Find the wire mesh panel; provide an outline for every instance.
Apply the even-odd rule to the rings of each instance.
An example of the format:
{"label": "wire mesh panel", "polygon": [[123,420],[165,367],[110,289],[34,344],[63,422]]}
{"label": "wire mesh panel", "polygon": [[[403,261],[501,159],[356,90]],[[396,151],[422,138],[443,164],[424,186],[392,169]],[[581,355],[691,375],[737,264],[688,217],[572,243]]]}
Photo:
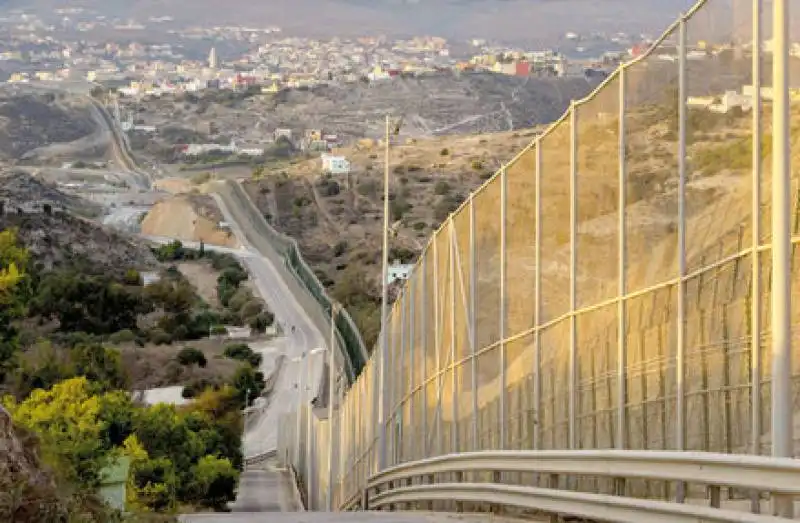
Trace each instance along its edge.
{"label": "wire mesh panel", "polygon": [[502,192],[500,177],[496,177],[474,196],[473,204],[475,215],[475,257],[477,281],[476,286],[476,335],[479,354],[477,359],[478,417],[479,448],[500,448],[500,428],[499,397],[501,393],[501,365],[499,345],[500,337],[500,278],[501,274],[500,265],[502,260],[500,234],[501,226],[501,202]]}
{"label": "wire mesh panel", "polygon": [[[771,404],[770,376],[771,252],[772,72],[772,30],[766,16],[754,44],[754,1],[703,0],[657,39],[649,50],[626,65],[496,174],[437,232],[394,308],[387,331],[390,336],[389,377],[380,380],[376,355],[346,397],[339,417],[355,433],[341,437],[343,479],[336,499],[354,496],[377,467],[376,399],[381,392],[391,397],[386,437],[395,462],[466,450],[604,448],[699,450],[730,453],[769,452]],[[800,155],[792,151],[793,300],[800,294],[800,216],[798,212]],[[655,497],[674,495],[665,484],[629,482],[628,494]],[[800,89],[791,94],[791,141],[800,143]],[[800,357],[792,366],[794,405],[800,405]],[[790,62],[792,88],[800,88],[800,60],[794,55]],[[542,484],[538,476],[506,475],[504,481]],[[611,485],[579,481],[576,488],[604,491]]]}
{"label": "wire mesh panel", "polygon": [[505,387],[506,431],[507,448],[520,448],[533,443],[526,438],[533,437],[523,430],[524,421],[523,414],[532,408],[532,396],[523,394],[525,382],[535,371],[534,348],[534,336],[528,335],[535,326],[536,244],[535,232],[537,219],[535,206],[536,174],[536,149],[531,147],[527,149],[510,163],[505,172],[506,183],[505,244],[506,287],[505,292],[505,335],[509,340],[505,345]]}
{"label": "wire mesh panel", "polygon": [[456,389],[454,398],[458,423],[458,451],[466,451],[474,448],[473,435],[474,407],[473,370],[474,360],[472,356],[474,352],[472,314],[473,304],[472,281],[473,275],[472,264],[470,206],[468,205],[453,216],[452,229],[454,279],[453,283],[454,297],[454,324],[456,367],[455,372]]}

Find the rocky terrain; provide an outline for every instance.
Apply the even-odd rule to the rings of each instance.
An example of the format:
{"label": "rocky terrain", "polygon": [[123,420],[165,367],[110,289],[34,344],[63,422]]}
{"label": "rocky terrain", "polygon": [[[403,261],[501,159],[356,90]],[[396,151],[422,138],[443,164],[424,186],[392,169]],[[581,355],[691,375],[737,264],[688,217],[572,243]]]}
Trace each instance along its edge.
{"label": "rocky terrain", "polygon": [[[55,521],[67,517],[67,507],[68,501],[58,490],[53,474],[44,468],[39,459],[36,439],[28,432],[14,425],[9,415],[4,408],[0,405],[0,446],[3,450],[0,454],[0,492],[5,493],[0,498],[0,521]],[[4,495],[11,492],[17,493],[14,497]]]}
{"label": "rocky terrain", "polygon": [[75,196],[68,195],[25,173],[11,172],[0,175],[0,202],[3,202],[4,212],[0,214],[0,229],[16,227],[22,241],[28,246],[37,262],[48,268],[60,266],[84,259],[91,259],[93,263],[111,269],[134,267],[142,270],[155,269],[158,264],[147,246],[139,240],[98,224],[82,216],[97,214],[99,206]]}

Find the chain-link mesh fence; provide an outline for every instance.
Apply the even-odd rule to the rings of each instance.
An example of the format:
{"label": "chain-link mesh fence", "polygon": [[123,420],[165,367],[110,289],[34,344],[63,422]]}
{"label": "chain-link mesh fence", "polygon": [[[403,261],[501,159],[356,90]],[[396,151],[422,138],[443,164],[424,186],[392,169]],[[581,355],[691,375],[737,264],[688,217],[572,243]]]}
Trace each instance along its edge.
{"label": "chain-link mesh fence", "polygon": [[[663,449],[765,454],[770,445],[770,293],[772,117],[771,30],[765,16],[756,46],[753,37],[756,1],[709,0],[700,2],[655,41],[649,51],[618,69],[592,94],[580,102],[479,189],[435,232],[396,303],[382,335],[390,336],[386,375],[380,380],[380,352],[376,352],[338,410],[340,433],[334,484],[334,507],[360,494],[368,477],[382,467],[452,452],[495,449]],[[792,150],[792,300],[800,294],[800,215],[797,204],[800,149]],[[791,141],[800,142],[800,52],[791,57]],[[675,495],[666,485],[630,481],[627,494],[656,497]],[[800,358],[793,358],[794,407],[800,407]],[[506,475],[501,480],[537,485],[536,474]],[[571,487],[606,491],[612,485],[579,481]],[[382,459],[379,419],[385,423],[386,449]]]}

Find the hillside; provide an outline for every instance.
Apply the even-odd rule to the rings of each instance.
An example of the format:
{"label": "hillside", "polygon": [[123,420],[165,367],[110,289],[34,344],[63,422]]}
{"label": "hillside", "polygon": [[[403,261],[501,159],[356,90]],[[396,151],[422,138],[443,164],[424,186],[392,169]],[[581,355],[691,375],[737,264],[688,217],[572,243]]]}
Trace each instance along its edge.
{"label": "hillside", "polygon": [[[27,246],[36,262],[48,269],[66,266],[79,262],[87,262],[104,270],[123,271],[127,268],[135,268],[141,270],[152,270],[159,266],[148,247],[140,241],[98,224],[80,216],[98,214],[99,205],[72,195],[68,195],[28,174],[13,171],[0,175],[0,200],[6,212],[0,214],[0,229],[16,228],[23,243]],[[53,208],[49,214],[42,209],[32,209],[29,204],[38,202],[50,204]]]}
{"label": "hillside", "polygon": [[[320,159],[303,161],[265,173],[261,179],[244,183],[247,192],[274,227],[297,240],[303,253],[323,283],[330,286],[339,300],[348,305],[368,344],[377,334],[374,313],[369,303],[380,299],[380,250],[383,213],[382,194],[383,146],[373,144],[362,147],[351,147],[337,151],[351,159],[352,171],[348,177],[339,178],[321,174]],[[435,228],[457,207],[470,192],[479,186],[501,165],[512,159],[535,135],[535,129],[522,132],[440,137],[426,140],[402,140],[391,149],[391,206],[393,218],[392,260],[407,262],[414,260]]]}
{"label": "hillside", "polygon": [[323,129],[325,133],[336,134],[343,145],[349,145],[362,138],[379,138],[385,133],[385,115],[403,116],[403,131],[406,136],[427,137],[516,130],[550,122],[562,114],[572,98],[582,98],[595,84],[582,78],[526,78],[495,74],[437,74],[413,78],[402,78],[368,85],[361,82],[349,85],[320,86],[309,89],[290,89],[272,95],[253,92],[209,91],[149,99],[126,108],[137,111],[139,122],[159,128],[158,135],[151,137],[134,135],[133,146],[137,153],[159,157],[159,161],[175,161],[174,144],[209,142],[247,144],[261,148],[267,145],[265,138],[277,128],[291,128],[295,137],[301,138],[306,129]]}
{"label": "hillside", "polygon": [[12,161],[21,159],[36,149],[50,144],[72,142],[90,135],[97,128],[87,107],[76,103],[68,97],[52,94],[31,94],[0,88],[0,160]]}

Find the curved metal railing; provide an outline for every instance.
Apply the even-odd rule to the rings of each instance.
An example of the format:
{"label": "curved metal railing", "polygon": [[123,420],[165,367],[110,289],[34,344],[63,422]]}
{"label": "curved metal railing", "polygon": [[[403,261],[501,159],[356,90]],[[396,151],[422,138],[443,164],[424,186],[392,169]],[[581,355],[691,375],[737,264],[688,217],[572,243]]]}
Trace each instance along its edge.
{"label": "curved metal railing", "polygon": [[[740,489],[759,495],[765,493],[784,496],[800,496],[800,461],[786,458],[694,452],[588,450],[581,451],[492,451],[451,454],[395,466],[371,477],[361,495],[351,499],[340,508],[344,510],[393,508],[401,505],[411,509],[437,502],[439,510],[450,507],[462,512],[464,502],[476,504],[537,511],[554,515],[580,517],[593,520],[638,523],[642,521],[667,521],[773,522],[787,520],[753,513],[753,509],[761,510],[761,503],[751,504],[749,510],[721,498],[721,488]],[[705,488],[704,496],[689,496],[686,503],[638,498],[630,495],[632,482],[646,480],[687,485],[690,492],[698,493],[694,486]],[[580,492],[564,486],[577,484],[579,478],[609,479],[610,493]],[[528,484],[515,484],[507,478],[501,483],[501,475],[519,478],[521,473],[528,475]],[[487,472],[491,481],[480,481]]]}

